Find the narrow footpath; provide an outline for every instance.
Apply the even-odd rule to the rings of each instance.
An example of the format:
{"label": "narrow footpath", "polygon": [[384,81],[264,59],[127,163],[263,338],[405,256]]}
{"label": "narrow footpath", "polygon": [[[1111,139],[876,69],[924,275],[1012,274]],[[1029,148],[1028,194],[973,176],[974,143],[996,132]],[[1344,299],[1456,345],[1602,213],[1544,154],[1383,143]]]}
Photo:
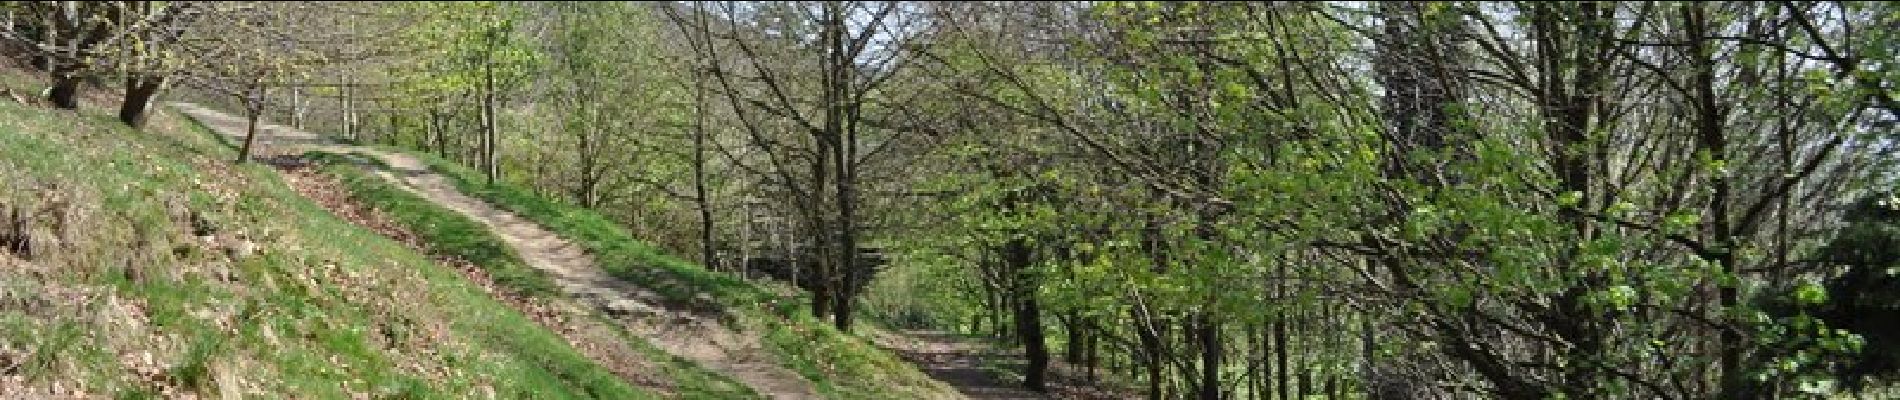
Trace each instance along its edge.
{"label": "narrow footpath", "polygon": [[[533,267],[546,272],[567,295],[621,321],[628,330],[648,340],[654,346],[733,379],[772,399],[821,399],[810,381],[777,363],[756,339],[733,331],[714,320],[686,310],[670,310],[656,292],[607,275],[581,247],[517,215],[460,192],[448,178],[430,170],[425,162],[415,156],[338,143],[306,131],[266,123],[260,127],[254,157],[295,156],[311,150],[375,158],[382,166],[365,165],[377,175],[413,193],[486,225]],[[1013,382],[1004,382],[985,368],[996,361],[1020,357],[941,332],[919,332],[879,333],[874,339],[879,346],[896,353],[971,399],[1122,398],[1058,383],[1053,396],[1030,391]],[[244,140],[245,121],[238,117],[188,103],[175,103],[171,106],[238,144]]]}
{"label": "narrow footpath", "polygon": [[[683,311],[668,310],[657,293],[611,276],[597,266],[580,245],[564,239],[534,223],[488,203],[459,192],[448,178],[430,170],[422,160],[410,155],[336,143],[309,132],[276,125],[260,125],[255,157],[264,158],[274,155],[294,155],[313,150],[373,157],[387,168],[372,168],[376,174],[426,199],[485,224],[520,255],[528,265],[546,272],[567,294],[617,318],[656,347],[739,381],[761,394],[774,399],[821,399],[813,385],[799,374],[778,364],[756,339],[732,331],[716,321]],[[176,103],[172,107],[238,143],[243,142],[246,122],[241,118],[192,104]]]}
{"label": "narrow footpath", "polygon": [[898,333],[883,333],[875,336],[874,340],[879,346],[896,353],[934,378],[951,385],[964,395],[974,399],[1016,400],[1023,399],[1047,399],[1052,397],[1024,389],[1017,383],[1003,381],[987,370],[986,366],[1001,358],[1014,356],[1000,353],[980,344],[964,340],[951,333],[931,331],[909,331]]}

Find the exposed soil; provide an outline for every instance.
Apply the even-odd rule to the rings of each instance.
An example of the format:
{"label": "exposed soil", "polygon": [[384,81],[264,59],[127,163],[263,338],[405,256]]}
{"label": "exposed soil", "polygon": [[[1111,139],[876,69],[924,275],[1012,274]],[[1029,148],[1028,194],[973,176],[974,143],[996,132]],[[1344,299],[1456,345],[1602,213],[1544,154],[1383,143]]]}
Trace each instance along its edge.
{"label": "exposed soil", "polygon": [[[559,335],[585,356],[627,381],[663,393],[673,390],[671,382],[641,373],[657,369],[653,362],[623,340],[617,338],[612,327],[589,315],[586,309],[566,299],[532,298],[501,287],[480,267],[461,259],[437,257],[435,261],[452,267],[467,279],[478,284],[487,294],[532,319],[545,328]],[[426,254],[426,244],[387,215],[353,200],[345,189],[331,177],[317,172],[307,164],[301,164],[287,158],[279,158],[276,164],[294,190],[339,217],[388,237]]]}
{"label": "exposed soil", "polygon": [[1023,389],[1020,385],[999,379],[984,369],[994,358],[1008,356],[989,351],[981,346],[957,340],[952,335],[940,332],[904,332],[878,335],[874,338],[879,346],[896,352],[934,378],[951,385],[964,395],[974,399],[1046,399],[1050,396]]}
{"label": "exposed soil", "polygon": [[872,338],[879,346],[897,353],[936,379],[951,385],[964,395],[974,399],[1119,399],[1138,398],[1137,394],[1113,389],[1087,379],[1086,374],[1074,367],[1052,360],[1047,393],[1040,393],[1024,389],[1018,382],[1001,379],[988,369],[996,365],[1021,365],[1021,355],[996,349],[989,345],[948,332],[915,330],[898,332],[880,332]]}
{"label": "exposed soil", "polygon": [[[820,398],[812,384],[797,373],[776,363],[754,336],[741,334],[710,318],[703,317],[686,310],[674,310],[653,291],[613,277],[595,265],[583,248],[521,217],[458,191],[449,179],[430,170],[424,162],[414,156],[331,142],[311,133],[277,125],[261,125],[255,156],[262,158],[297,154],[312,150],[373,157],[387,167],[373,169],[376,174],[428,200],[465,215],[488,226],[529,265],[545,272],[572,298],[625,322],[627,328],[661,349],[729,377],[766,396],[778,399],[805,399]],[[192,104],[178,103],[174,107],[237,143],[242,143],[246,123],[243,119]]]}

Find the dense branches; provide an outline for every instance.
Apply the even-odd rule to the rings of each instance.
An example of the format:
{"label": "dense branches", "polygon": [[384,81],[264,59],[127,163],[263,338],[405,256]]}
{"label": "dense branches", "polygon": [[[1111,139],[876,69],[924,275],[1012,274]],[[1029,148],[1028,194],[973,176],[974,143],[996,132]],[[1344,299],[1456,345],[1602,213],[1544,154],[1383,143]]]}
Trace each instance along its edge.
{"label": "dense branches", "polygon": [[71,108],[85,78],[124,79],[122,118],[133,125],[158,91],[173,81],[237,99],[255,121],[288,96],[292,120],[302,126],[311,99],[336,100],[333,119],[350,139],[413,147],[482,169],[493,183],[515,183],[607,213],[670,251],[696,253],[711,270],[786,280],[810,295],[809,312],[847,331],[861,315],[889,324],[994,335],[1024,349],[1023,385],[1061,391],[1065,380],[1116,378],[1159,398],[1282,398],[1359,393],[1371,398],[1768,398],[1884,383],[1892,357],[1858,357],[1857,348],[1894,349],[1884,321],[1851,316],[1878,297],[1893,272],[1871,272],[1883,253],[1852,250],[1892,245],[1882,209],[1861,201],[1891,186],[1898,10],[1881,2],[1405,2],[1401,3],[1063,2],[1059,3],[816,1],[802,2],[292,4],[168,2],[20,2],[6,37],[42,62],[55,106]]}

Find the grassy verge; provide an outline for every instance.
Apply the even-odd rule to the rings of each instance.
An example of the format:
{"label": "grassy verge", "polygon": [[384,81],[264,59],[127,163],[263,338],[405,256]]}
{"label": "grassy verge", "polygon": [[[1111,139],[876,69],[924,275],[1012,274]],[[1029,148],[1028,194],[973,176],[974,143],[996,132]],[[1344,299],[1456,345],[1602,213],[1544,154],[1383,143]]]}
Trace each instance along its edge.
{"label": "grassy verge", "polygon": [[[458,189],[469,195],[490,202],[535,222],[587,248],[601,267],[614,276],[643,285],[680,304],[688,304],[710,298],[728,307],[741,304],[761,304],[778,300],[776,296],[728,275],[709,271],[695,264],[673,256],[654,246],[636,239],[621,226],[598,213],[547,199],[522,188],[509,185],[486,185],[477,172],[429,155],[419,155],[436,171],[450,177]],[[787,307],[784,311],[791,313],[794,302],[784,302]]]}
{"label": "grassy verge", "polygon": [[482,268],[500,285],[518,294],[533,297],[555,294],[555,287],[545,274],[526,265],[512,249],[485,226],[458,213],[439,206],[394,185],[355,166],[358,162],[371,162],[351,157],[326,153],[311,153],[310,158],[323,165],[322,172],[337,179],[350,193],[351,197],[381,211],[419,237],[428,247],[428,251],[440,257],[450,257],[468,261]]}
{"label": "grassy verge", "polygon": [[[321,171],[337,179],[349,191],[352,198],[383,212],[427,244],[431,252],[443,257],[453,257],[466,260],[485,270],[501,286],[524,296],[554,295],[557,289],[544,273],[526,265],[502,240],[481,224],[459,213],[437,205],[364,170],[361,165],[377,167],[373,161],[326,153],[312,153],[310,157],[324,164]],[[622,329],[616,329],[619,339],[632,345],[650,360],[666,360],[661,371],[651,371],[676,387],[679,396],[686,398],[722,399],[757,398],[748,388],[684,360],[674,358]]]}
{"label": "grassy verge", "polygon": [[[57,111],[0,101],[0,205],[44,212],[28,223],[39,247],[30,258],[0,253],[0,369],[21,379],[0,381],[0,390],[26,397],[69,397],[78,392],[124,398],[177,397],[187,393],[306,398],[651,398],[654,394],[629,385],[589,361],[551,332],[488,296],[472,282],[401,245],[336,218],[290,189],[267,166],[230,166],[234,154],[208,132],[172,112],[159,110],[145,131],[128,130],[100,111]],[[235,233],[244,233],[257,249],[247,255],[223,244]],[[194,218],[218,228],[209,242],[194,233]]]}
{"label": "grassy verge", "polygon": [[832,398],[933,398],[946,396],[952,390],[864,339],[839,332],[824,322],[810,317],[803,298],[783,298],[730,275],[706,270],[701,266],[669,254],[637,238],[606,217],[594,211],[542,197],[520,187],[508,185],[488,185],[477,172],[431,155],[419,154],[434,170],[447,176],[465,193],[500,206],[584,246],[607,272],[619,278],[644,285],[681,304],[713,301],[741,330],[757,333],[779,363],[801,374],[816,385],[822,394]]}

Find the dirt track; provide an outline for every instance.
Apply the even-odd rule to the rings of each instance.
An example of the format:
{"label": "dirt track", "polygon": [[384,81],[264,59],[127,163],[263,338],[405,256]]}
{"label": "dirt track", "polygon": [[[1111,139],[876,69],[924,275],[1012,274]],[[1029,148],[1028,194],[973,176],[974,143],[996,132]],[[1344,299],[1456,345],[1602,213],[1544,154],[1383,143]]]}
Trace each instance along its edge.
{"label": "dirt track", "polygon": [[[512,213],[460,192],[448,178],[430,170],[423,161],[413,156],[332,142],[312,133],[276,125],[261,126],[256,157],[278,154],[297,154],[312,150],[372,157],[387,167],[372,167],[375,173],[420,196],[486,225],[532,267],[545,271],[567,294],[625,322],[627,328],[663,350],[720,373],[774,399],[821,399],[810,381],[775,362],[755,339],[726,328],[718,322],[689,312],[670,310],[655,292],[610,276],[596,265],[582,247]],[[176,103],[172,107],[241,144],[246,122],[241,118],[192,104]]]}

